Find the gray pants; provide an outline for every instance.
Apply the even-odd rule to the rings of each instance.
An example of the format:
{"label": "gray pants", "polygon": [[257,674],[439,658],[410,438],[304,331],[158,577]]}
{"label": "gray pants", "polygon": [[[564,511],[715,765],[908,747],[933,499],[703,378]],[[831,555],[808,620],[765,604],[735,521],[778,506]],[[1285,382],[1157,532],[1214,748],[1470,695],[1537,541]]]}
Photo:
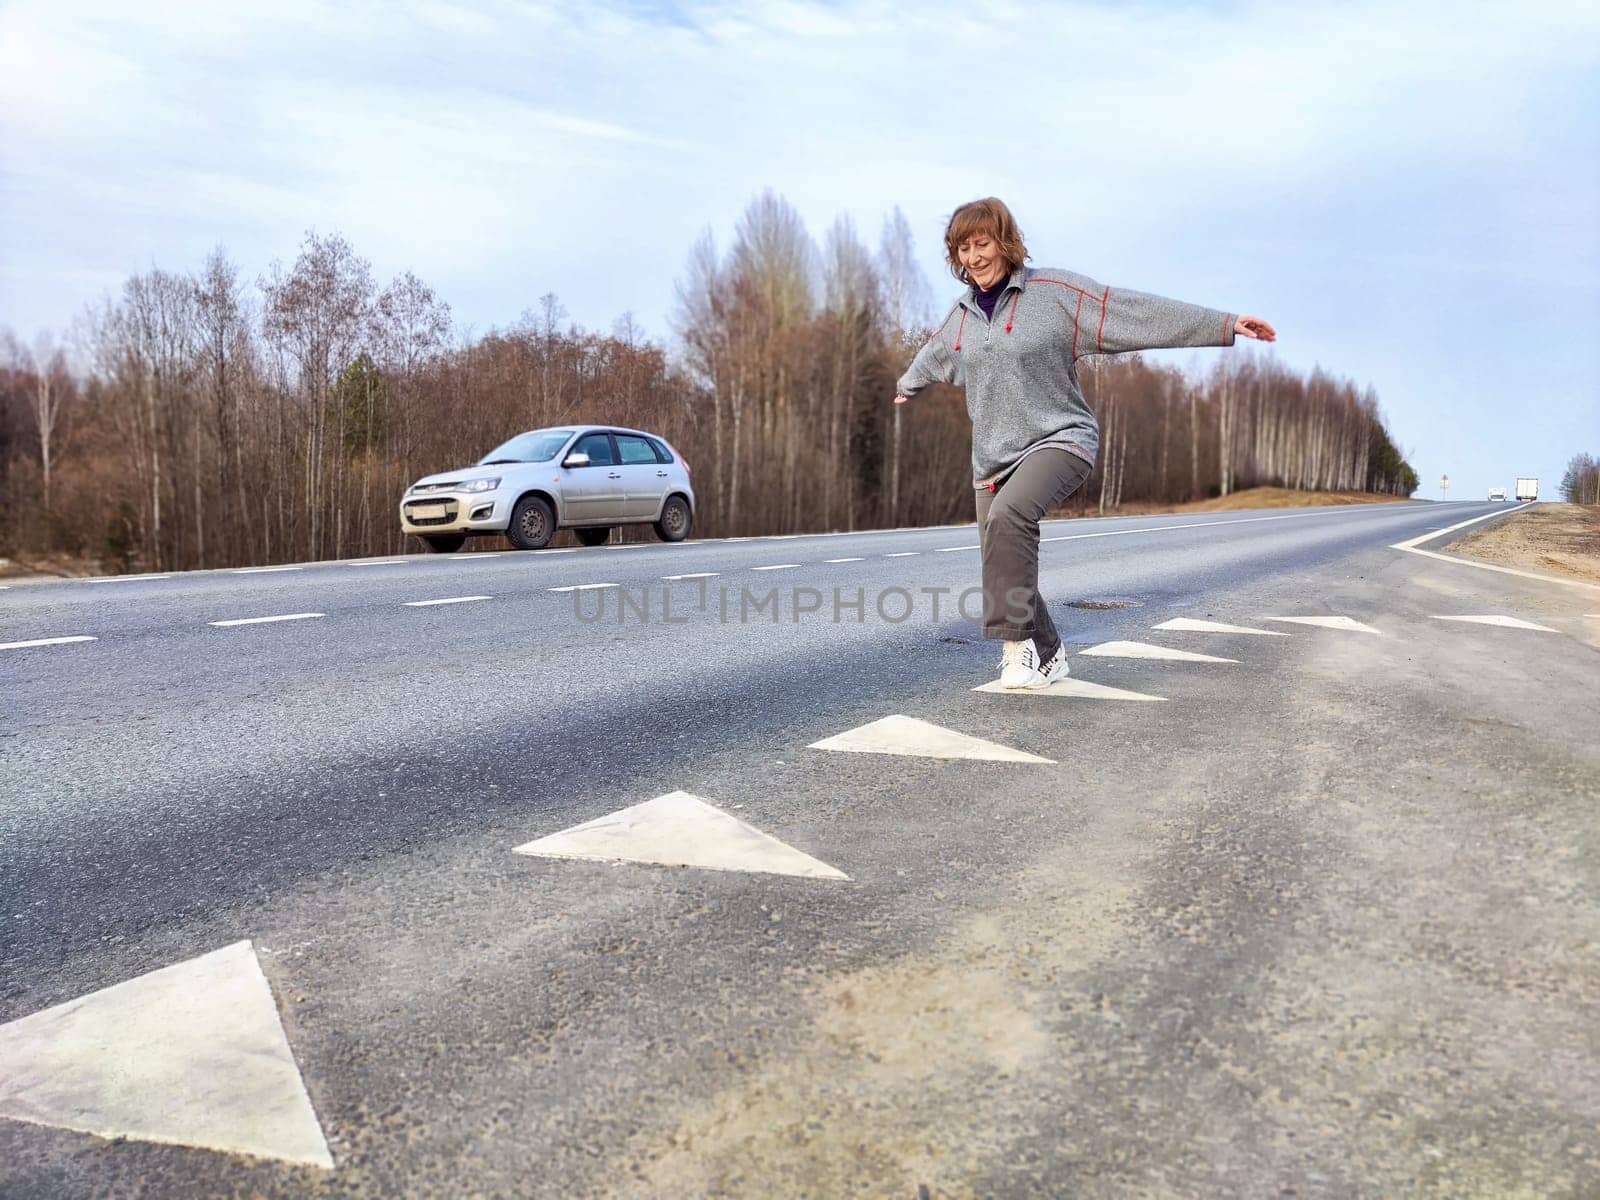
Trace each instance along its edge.
{"label": "gray pants", "polygon": [[1041,516],[1077,491],[1093,468],[1076,454],[1050,446],[1031,452],[995,491],[976,489],[976,508],[980,545],[984,599],[984,638],[1014,640],[1032,639],[1046,661],[1061,643],[1045,603],[1038,593],[1038,560]]}

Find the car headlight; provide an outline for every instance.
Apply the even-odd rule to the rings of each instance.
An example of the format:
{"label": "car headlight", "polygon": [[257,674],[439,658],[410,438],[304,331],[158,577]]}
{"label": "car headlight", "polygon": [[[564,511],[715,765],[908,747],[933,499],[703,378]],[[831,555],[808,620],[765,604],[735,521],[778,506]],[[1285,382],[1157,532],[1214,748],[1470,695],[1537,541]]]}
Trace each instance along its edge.
{"label": "car headlight", "polygon": [[495,490],[500,486],[501,478],[484,478],[467,481],[460,485],[459,490],[464,493],[477,493]]}

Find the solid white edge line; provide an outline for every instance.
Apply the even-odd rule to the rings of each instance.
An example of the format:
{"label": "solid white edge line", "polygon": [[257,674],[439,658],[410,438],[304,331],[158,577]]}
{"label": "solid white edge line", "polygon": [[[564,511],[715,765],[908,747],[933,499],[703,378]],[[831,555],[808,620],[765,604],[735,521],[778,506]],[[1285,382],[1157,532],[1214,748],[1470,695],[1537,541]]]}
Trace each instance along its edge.
{"label": "solid white edge line", "polygon": [[445,598],[408,602],[403,602],[405,606],[419,607],[452,604],[488,600],[494,598],[487,595],[476,595],[470,596]]}
{"label": "solid white edge line", "polygon": [[1400,543],[1393,544],[1388,548],[1400,550],[1410,550],[1423,542],[1495,517],[1506,516],[1531,506],[1525,503],[1511,508],[1488,513],[1436,530],[1428,532]]}
{"label": "solid white edge line", "polygon": [[324,617],[324,613],[299,613],[291,614],[208,622],[211,626],[224,627],[297,620]]}
{"label": "solid white edge line", "polygon": [[1420,543],[1495,517],[1507,516],[1532,506],[1530,502],[1512,508],[1483,515],[1391,545],[1389,548],[1442,561],[1545,582],[1600,592],[1600,585],[1580,580],[1569,579],[1468,559],[1420,548]]}
{"label": "solid white edge line", "polygon": [[23,641],[8,643],[0,643],[0,650],[15,649],[42,646],[96,641],[97,637],[85,635],[71,636]]}

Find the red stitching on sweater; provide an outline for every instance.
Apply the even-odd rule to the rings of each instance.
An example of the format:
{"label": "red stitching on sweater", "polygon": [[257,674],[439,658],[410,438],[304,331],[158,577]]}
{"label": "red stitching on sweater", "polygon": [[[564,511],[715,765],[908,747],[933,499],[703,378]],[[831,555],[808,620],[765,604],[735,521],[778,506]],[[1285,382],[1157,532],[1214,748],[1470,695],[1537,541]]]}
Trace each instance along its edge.
{"label": "red stitching on sweater", "polygon": [[1097,352],[1103,352],[1103,330],[1106,314],[1106,301],[1109,295],[1109,285],[1107,285],[1100,299],[1101,307],[1101,316],[1099,326],[1097,333]]}
{"label": "red stitching on sweater", "polygon": [[1065,281],[1042,277],[1035,276],[1026,281],[1030,283],[1036,282],[1047,283],[1052,283],[1066,287],[1079,293],[1080,297],[1087,296],[1094,298],[1092,294],[1076,286]]}
{"label": "red stitching on sweater", "polygon": [[1018,300],[1020,299],[1020,288],[1014,295],[1010,313],[1004,330],[1008,333],[1011,332]]}
{"label": "red stitching on sweater", "polygon": [[963,335],[966,310],[962,305],[962,314],[961,319],[958,325],[958,331],[953,349],[955,351],[959,351],[961,347],[961,339]]}
{"label": "red stitching on sweater", "polygon": [[959,302],[953,305],[940,325],[929,338],[930,342],[939,336],[947,325],[949,320],[960,306]]}
{"label": "red stitching on sweater", "polygon": [[1072,358],[1075,362],[1077,358],[1077,345],[1079,333],[1079,317],[1083,300],[1084,294],[1081,289],[1077,289],[1079,293],[1077,302],[1074,313],[1074,336],[1072,350]]}

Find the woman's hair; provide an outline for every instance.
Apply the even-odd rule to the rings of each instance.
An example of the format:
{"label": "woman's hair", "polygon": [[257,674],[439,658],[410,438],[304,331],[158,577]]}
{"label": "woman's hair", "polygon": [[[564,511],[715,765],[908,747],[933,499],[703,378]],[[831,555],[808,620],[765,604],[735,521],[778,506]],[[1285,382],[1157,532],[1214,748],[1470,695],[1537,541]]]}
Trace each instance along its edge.
{"label": "woman's hair", "polygon": [[945,231],[945,243],[949,268],[957,280],[963,283],[971,282],[961,264],[958,249],[961,243],[976,235],[987,234],[998,243],[1000,253],[1006,261],[1008,271],[1014,271],[1029,258],[1021,233],[1008,207],[998,198],[988,197],[963,204],[956,209],[950,218]]}

